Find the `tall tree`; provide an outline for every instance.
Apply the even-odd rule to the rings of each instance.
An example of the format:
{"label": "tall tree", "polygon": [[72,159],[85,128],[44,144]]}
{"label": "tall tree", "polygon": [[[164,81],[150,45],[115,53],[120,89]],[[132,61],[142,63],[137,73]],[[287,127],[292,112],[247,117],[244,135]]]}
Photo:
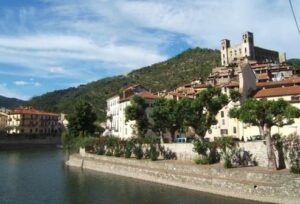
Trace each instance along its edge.
{"label": "tall tree", "polygon": [[180,129],[182,127],[183,123],[183,115],[182,110],[183,110],[179,104],[179,102],[175,100],[170,100],[162,98],[158,99],[154,102],[150,116],[152,118],[153,122],[154,129],[160,132],[164,133],[167,131],[169,131],[171,135],[173,142],[174,140],[176,131]]}
{"label": "tall tree", "polygon": [[69,120],[68,128],[69,132],[76,137],[80,135],[84,136],[88,134],[94,133],[95,129],[96,128],[94,123],[97,119],[97,117],[92,107],[89,103],[81,101],[80,101],[76,103],[74,107],[74,111],[70,114],[68,116],[68,122]]}
{"label": "tall tree", "polygon": [[145,100],[141,97],[137,96],[133,96],[131,100],[131,105],[130,105],[125,108],[125,112],[126,122],[130,121],[135,121],[136,123],[136,127],[138,132],[138,136],[143,137],[144,137],[148,130],[149,124],[149,123],[146,111],[147,107],[147,104]]}
{"label": "tall tree", "polygon": [[266,139],[266,143],[268,162],[268,167],[275,169],[277,168],[276,161],[271,134],[271,130],[272,126],[276,126],[281,127],[294,123],[294,118],[300,117],[300,110],[282,99],[275,101],[248,99],[243,103],[241,107],[237,108],[231,109],[229,113],[229,117],[236,118],[245,123],[258,127],[261,135]]}
{"label": "tall tree", "polygon": [[211,127],[213,125],[217,124],[216,116],[223,107],[228,104],[228,98],[224,93],[223,95],[220,89],[214,87],[210,87],[203,91],[193,100],[188,99],[184,99],[180,102],[183,107],[184,116],[185,120],[184,121],[186,126],[189,126],[193,128],[195,132],[200,138],[202,141],[206,133]]}

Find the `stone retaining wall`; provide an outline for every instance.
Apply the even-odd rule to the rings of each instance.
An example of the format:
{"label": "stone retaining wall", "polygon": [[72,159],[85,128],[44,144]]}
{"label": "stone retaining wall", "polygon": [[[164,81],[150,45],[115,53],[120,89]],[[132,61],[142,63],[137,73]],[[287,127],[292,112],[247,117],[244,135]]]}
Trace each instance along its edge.
{"label": "stone retaining wall", "polygon": [[280,203],[297,203],[300,199],[300,177],[284,172],[270,172],[262,170],[256,167],[252,168],[225,169],[219,166],[201,166],[193,164],[193,162],[171,161],[160,161],[152,162],[148,160],[142,160],[118,158],[112,157],[93,155],[82,151],[84,156],[78,155],[70,155],[70,160],[66,162],[67,165],[92,170],[123,176],[180,187],[227,196],[267,202]]}
{"label": "stone retaining wall", "polygon": [[[252,157],[257,162],[258,166],[265,167],[267,167],[268,163],[267,155],[266,146],[263,141],[254,141],[250,142],[239,142],[238,144],[241,149],[248,152]],[[172,144],[162,144],[165,148],[170,150],[173,152],[175,152],[178,160],[193,160],[198,157],[198,154],[193,151],[193,144],[191,143],[174,143]],[[288,168],[288,162],[286,162]]]}

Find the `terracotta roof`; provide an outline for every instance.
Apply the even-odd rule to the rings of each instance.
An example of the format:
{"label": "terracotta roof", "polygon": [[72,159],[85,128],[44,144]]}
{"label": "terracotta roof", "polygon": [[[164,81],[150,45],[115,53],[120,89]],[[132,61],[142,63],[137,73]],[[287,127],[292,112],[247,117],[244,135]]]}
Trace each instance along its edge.
{"label": "terracotta roof", "polygon": [[217,87],[229,87],[227,88],[234,87],[239,87],[239,82],[235,81],[230,81],[232,82],[219,84],[218,83]]}
{"label": "terracotta roof", "polygon": [[258,98],[274,97],[281,96],[298,95],[300,95],[300,86],[291,86],[289,87],[282,87],[274,88],[262,89],[257,92],[256,91],[255,97]]}
{"label": "terracotta roof", "polygon": [[292,77],[290,77],[290,78],[279,81],[263,82],[257,83],[257,87],[274,87],[278,86],[289,85],[300,84],[300,77],[296,76]]}
{"label": "terracotta roof", "polygon": [[155,99],[160,98],[158,96],[153,94],[153,93],[146,91],[142,91],[144,92],[141,92],[137,94],[136,95],[146,99]]}
{"label": "terracotta roof", "polygon": [[9,113],[10,115],[17,114],[23,114],[38,115],[54,116],[59,116],[59,114],[55,113],[48,112],[44,112],[37,110],[33,108],[18,108],[16,109],[15,109]]}

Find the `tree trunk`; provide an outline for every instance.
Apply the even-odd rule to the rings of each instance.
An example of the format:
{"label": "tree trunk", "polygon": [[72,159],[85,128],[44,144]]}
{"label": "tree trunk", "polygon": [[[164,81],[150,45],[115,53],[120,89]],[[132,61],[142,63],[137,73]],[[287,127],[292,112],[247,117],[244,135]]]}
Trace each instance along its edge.
{"label": "tree trunk", "polygon": [[176,130],[171,129],[170,132],[172,140],[173,143],[175,140],[175,134]]}
{"label": "tree trunk", "polygon": [[268,160],[268,168],[273,169],[277,169],[276,158],[273,146],[271,135],[270,128],[264,128],[264,133],[266,141],[267,154]]}

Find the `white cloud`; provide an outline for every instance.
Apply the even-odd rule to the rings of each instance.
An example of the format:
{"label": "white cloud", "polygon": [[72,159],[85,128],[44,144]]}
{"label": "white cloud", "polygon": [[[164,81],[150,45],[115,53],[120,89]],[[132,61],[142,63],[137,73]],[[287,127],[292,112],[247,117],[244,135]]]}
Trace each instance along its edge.
{"label": "white cloud", "polygon": [[24,81],[14,81],[13,83],[18,86],[21,86],[28,85],[28,82]]}
{"label": "white cloud", "polygon": [[32,79],[29,79],[29,81],[21,81],[23,80],[19,81],[14,81],[13,83],[17,86],[33,86],[37,87],[42,85],[41,84],[40,82],[36,82]]}

